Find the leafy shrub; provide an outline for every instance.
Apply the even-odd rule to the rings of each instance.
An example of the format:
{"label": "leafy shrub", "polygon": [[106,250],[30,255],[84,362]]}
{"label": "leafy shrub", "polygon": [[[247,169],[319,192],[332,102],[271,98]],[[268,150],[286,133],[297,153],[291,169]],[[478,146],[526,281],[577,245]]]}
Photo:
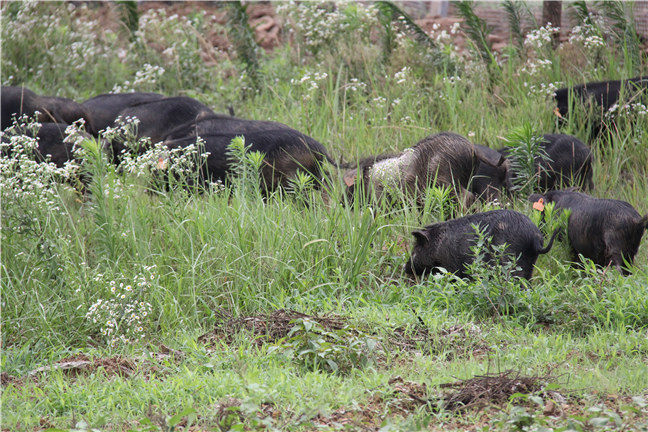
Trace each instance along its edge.
{"label": "leafy shrub", "polygon": [[505,139],[508,144],[509,158],[511,161],[511,168],[514,173],[513,182],[516,190],[521,193],[528,195],[537,187],[541,172],[539,162],[543,160],[548,161],[550,160],[541,144],[543,139],[541,136],[535,134],[530,124],[527,122],[521,126],[512,130]]}
{"label": "leafy shrub", "polygon": [[323,370],[329,372],[348,372],[353,368],[365,366],[373,361],[372,354],[377,349],[377,343],[376,339],[346,325],[339,330],[325,329],[315,321],[308,318],[300,318],[293,321],[294,325],[286,337],[273,347],[273,351],[280,352],[311,370]]}

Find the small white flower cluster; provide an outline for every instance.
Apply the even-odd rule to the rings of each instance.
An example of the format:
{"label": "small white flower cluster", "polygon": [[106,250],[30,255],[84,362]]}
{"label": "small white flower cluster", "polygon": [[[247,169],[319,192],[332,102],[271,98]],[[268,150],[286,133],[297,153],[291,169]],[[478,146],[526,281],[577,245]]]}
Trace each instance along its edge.
{"label": "small white flower cluster", "polygon": [[142,150],[150,147],[150,140],[148,137],[138,138],[138,128],[140,121],[137,117],[125,116],[127,117],[118,116],[114,122],[116,126],[114,127],[107,127],[100,132],[100,136],[107,142],[117,141],[123,143],[125,148],[121,151],[124,154],[132,152],[138,153]]}
{"label": "small white flower cluster", "polygon": [[129,282],[118,282],[114,280],[106,281],[104,274],[98,274],[93,281],[100,283],[106,283],[110,290],[109,298],[100,298],[91,305],[85,314],[85,318],[98,325],[101,333],[106,339],[109,345],[113,347],[120,343],[129,344],[143,339],[146,335],[145,327],[149,321],[152,310],[152,304],[141,300],[156,280],[155,266],[146,266]]}
{"label": "small white flower cluster", "polygon": [[605,42],[599,33],[598,28],[590,24],[585,23],[579,26],[575,26],[572,30],[569,38],[569,42],[582,44],[585,49],[590,50],[595,50],[606,46]]}
{"label": "small white flower cluster", "polygon": [[409,67],[405,66],[402,69],[394,74],[394,79],[396,83],[397,84],[401,84],[405,83],[410,79],[411,75],[411,70]]}
{"label": "small white flower cluster", "polygon": [[115,84],[110,93],[118,93],[139,91],[156,87],[155,85],[165,72],[164,68],[160,66],[155,66],[145,63],[142,68],[135,73],[134,81],[131,82],[127,80],[121,85]]}
{"label": "small white flower cluster", "polygon": [[152,179],[157,175],[170,176],[176,179],[185,179],[198,176],[200,167],[206,160],[211,153],[204,151],[205,142],[201,137],[197,137],[196,143],[181,147],[169,148],[161,142],[157,143],[153,145],[141,154],[128,152],[123,153],[121,162],[118,168],[119,171],[141,177]]}
{"label": "small white flower cluster", "polygon": [[[99,64],[108,64],[112,56],[112,44],[107,43],[111,31],[103,29],[97,20],[88,20],[85,6],[78,7],[79,14],[68,12],[65,7],[57,7],[45,2],[31,1],[16,3],[16,12],[12,19],[3,20],[1,39],[5,41],[12,41],[11,46],[3,44],[2,64],[3,68],[3,77],[11,77],[11,80],[3,78],[3,84],[17,84],[29,80],[36,82],[50,82],[53,70],[66,72],[65,76],[72,82],[96,72],[94,67]],[[84,19],[73,18],[83,13]],[[29,57],[23,54],[29,50]],[[32,60],[38,58],[37,63]],[[48,41],[47,45],[41,42]]]}
{"label": "small white flower cluster", "polygon": [[70,125],[66,127],[65,134],[64,142],[68,143],[73,144],[73,151],[76,155],[76,149],[81,148],[81,145],[84,140],[89,138],[89,135],[85,131],[85,119],[79,119]]}
{"label": "small white flower cluster", "polygon": [[431,37],[439,44],[452,46],[453,50],[458,49],[458,46],[454,43],[453,38],[458,32],[460,28],[460,23],[455,21],[450,28],[449,32],[443,29],[440,29],[440,26],[437,22],[432,25]]}
{"label": "small white flower cluster", "polygon": [[528,47],[538,50],[542,50],[550,46],[553,40],[553,35],[561,30],[557,27],[553,27],[551,23],[547,23],[547,25],[534,30],[528,33],[525,38],[524,44]]}
{"label": "small white flower cluster", "polygon": [[327,78],[328,74],[324,72],[320,73],[321,72],[315,72],[311,74],[310,72],[306,72],[299,80],[293,79],[289,80],[291,84],[299,85],[303,85],[307,87],[307,90],[311,91],[318,90],[319,86],[318,82],[323,80]]}
{"label": "small white flower cluster", "polygon": [[347,6],[345,2],[328,3],[318,2],[301,2],[290,1],[277,3],[276,10],[279,15],[285,18],[284,28],[301,39],[308,52],[315,54],[323,48],[332,45],[334,40],[340,38],[343,33],[350,31],[360,34],[369,34],[371,30],[379,25],[377,17],[378,11],[374,6],[357,3],[352,4],[354,25],[353,29],[344,11]]}
{"label": "small white flower cluster", "polygon": [[376,96],[376,97],[372,99],[372,105],[376,108],[378,109],[383,108],[386,106],[387,100],[385,97],[381,96]]}
{"label": "small white flower cluster", "polygon": [[442,80],[443,83],[446,84],[454,85],[461,81],[461,78],[462,77],[454,75],[456,76],[444,76]]}
{"label": "small white flower cluster", "polygon": [[541,96],[545,98],[552,97],[554,96],[556,91],[562,84],[562,82],[548,83],[540,83],[536,85],[532,85],[524,81],[523,86],[528,89],[527,94],[530,96]]}
{"label": "small white flower cluster", "polygon": [[1,200],[6,203],[12,203],[12,209],[27,208],[33,206],[49,213],[61,212],[59,191],[63,189],[72,190],[72,187],[64,182],[78,179],[81,171],[79,164],[73,161],[66,162],[63,167],[59,168],[51,162],[37,160],[38,139],[36,135],[42,124],[24,115],[15,121],[14,125],[0,133],[0,192]]}
{"label": "small white flower cluster", "polygon": [[363,91],[367,88],[367,84],[361,81],[356,78],[350,78],[349,82],[343,87],[352,92]]}
{"label": "small white flower cluster", "polygon": [[538,59],[534,61],[532,59],[528,59],[524,66],[520,70],[520,72],[532,76],[536,75],[551,68],[553,62],[549,59]]}
{"label": "small white flower cluster", "polygon": [[634,103],[626,103],[621,105],[615,104],[609,108],[608,112],[606,113],[606,117],[611,118],[615,117],[618,115],[627,116],[625,117],[636,116],[644,116],[648,115],[648,107],[641,103],[638,102]]}

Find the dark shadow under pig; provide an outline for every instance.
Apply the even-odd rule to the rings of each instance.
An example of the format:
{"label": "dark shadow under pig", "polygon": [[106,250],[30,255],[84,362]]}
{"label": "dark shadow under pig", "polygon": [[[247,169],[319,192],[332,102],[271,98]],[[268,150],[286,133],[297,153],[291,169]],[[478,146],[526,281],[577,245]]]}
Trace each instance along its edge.
{"label": "dark shadow under pig", "polygon": [[[440,267],[461,277],[467,277],[466,269],[474,261],[475,255],[471,248],[477,244],[478,235],[472,225],[476,225],[490,238],[492,246],[506,244],[504,259],[508,260],[515,259],[517,268],[512,275],[528,279],[531,278],[534,265],[539,255],[550,251],[558,231],[554,232],[547,246],[543,248],[543,235],[537,226],[524,214],[510,210],[496,210],[475,214],[427,226],[423,229],[412,232],[415,239],[415,244],[410,258],[405,266],[405,271],[412,275],[420,275],[437,272]],[[485,263],[495,264],[491,251],[485,249]]]}
{"label": "dark shadow under pig", "polygon": [[531,201],[537,201],[541,198],[547,203],[555,203],[556,208],[572,210],[568,221],[568,238],[572,249],[574,262],[578,259],[578,254],[590,259],[596,264],[605,267],[611,264],[624,275],[630,274],[625,263],[633,264],[636,255],[644,232],[648,226],[648,214],[642,217],[631,204],[621,200],[595,198],[585,194],[569,190],[555,190],[542,195],[534,194],[529,197]]}

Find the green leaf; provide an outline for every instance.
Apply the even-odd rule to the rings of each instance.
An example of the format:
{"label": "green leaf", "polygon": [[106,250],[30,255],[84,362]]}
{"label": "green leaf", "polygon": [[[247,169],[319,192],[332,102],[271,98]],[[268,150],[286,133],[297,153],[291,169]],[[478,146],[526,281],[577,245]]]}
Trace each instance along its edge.
{"label": "green leaf", "polygon": [[188,415],[196,412],[194,408],[190,407],[188,407],[178,414],[177,414],[170,418],[167,422],[168,426],[175,426],[181,422],[183,418],[184,417]]}

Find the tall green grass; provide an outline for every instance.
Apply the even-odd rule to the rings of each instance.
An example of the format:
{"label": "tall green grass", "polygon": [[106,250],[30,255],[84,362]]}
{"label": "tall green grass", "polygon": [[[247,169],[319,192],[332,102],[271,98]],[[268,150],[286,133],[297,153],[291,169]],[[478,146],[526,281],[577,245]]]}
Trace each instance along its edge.
{"label": "tall green grass", "polygon": [[[194,193],[183,188],[151,189],[145,180],[117,172],[96,150],[88,167],[93,177],[86,194],[58,193],[59,215],[30,206],[21,209],[2,199],[2,367],[17,376],[79,350],[97,349],[103,353],[128,353],[171,341],[190,351],[193,363],[157,390],[145,382],[113,384],[87,377],[73,393],[63,377],[56,375],[44,384],[45,402],[38,407],[16,388],[5,393],[10,409],[25,403],[43,416],[59,416],[69,421],[74,406],[106,404],[105,416],[118,422],[136,418],[151,403],[178,412],[184,403],[208,405],[226,394],[243,394],[248,390],[235,386],[237,363],[248,364],[242,375],[253,382],[263,379],[276,401],[301,407],[301,402],[280,394],[299,387],[309,403],[336,406],[363,399],[362,386],[388,380],[388,371],[371,369],[347,378],[301,374],[275,357],[242,344],[212,358],[196,346],[195,337],[213,326],[222,308],[236,316],[287,308],[315,314],[336,312],[373,324],[412,323],[415,315],[432,324],[470,321],[499,326],[516,341],[516,349],[502,348],[502,364],[536,368],[551,362],[565,362],[567,347],[585,350],[590,344],[602,352],[619,337],[620,369],[602,367],[609,380],[598,384],[605,390],[637,392],[643,380],[630,377],[640,369],[641,342],[631,342],[648,327],[648,240],[644,239],[636,258],[634,275],[624,278],[611,270],[570,268],[568,246],[561,243],[539,261],[529,286],[512,284],[501,298],[507,306],[493,313],[478,282],[462,281],[448,275],[413,282],[401,271],[411,247],[411,230],[469,212],[493,209],[494,205],[478,204],[470,210],[458,208],[439,191],[429,194],[424,210],[405,202],[394,208],[374,203],[347,205],[342,173],[330,166],[325,192],[305,188],[262,196],[254,177],[233,182],[230,188]],[[480,58],[457,58],[448,44],[441,48],[448,61],[440,62],[407,35],[398,36],[387,56],[373,46],[367,13],[344,9],[337,19],[351,24],[336,41],[318,46],[316,54],[289,43],[259,57],[259,92],[244,92],[237,76],[246,66],[227,60],[206,66],[204,48],[194,30],[204,29],[208,18],[197,16],[190,23],[158,17],[139,24],[148,32],[129,42],[128,35],[78,25],[93,16],[92,10],[67,13],[64,5],[20,5],[18,14],[4,17],[2,44],[2,84],[25,85],[40,92],[83,99],[128,82],[134,89],[192,95],[221,112],[231,103],[240,117],[281,121],[323,142],[335,160],[355,161],[358,157],[405,149],[429,134],[449,130],[468,136],[473,142],[499,148],[505,145],[503,138],[527,122],[539,133],[563,132],[576,135],[594,149],[594,196],[628,200],[643,214],[648,213],[647,116],[621,118],[608,135],[593,139],[580,111],[562,126],[556,119],[548,92],[529,89],[547,83],[566,85],[596,79],[623,78],[645,73],[645,59],[629,61],[635,55],[607,47],[594,65],[591,52],[569,43],[555,51],[520,50],[500,62],[497,68],[485,69]],[[148,266],[154,266],[155,279],[137,297],[153,307],[145,322],[146,339],[132,345],[111,347],[86,314],[96,300],[111,298],[110,282],[129,284]],[[482,372],[488,363],[455,361],[449,368],[426,355],[420,361],[422,373],[447,377],[453,372]],[[79,41],[97,51],[84,67],[70,61],[59,62],[68,47]],[[159,78],[135,84],[131,78],[148,63],[166,69]],[[523,196],[505,198],[502,206],[531,214],[532,210]],[[551,65],[533,74],[522,71],[524,65],[539,58],[551,60]],[[134,48],[123,63],[111,47]],[[34,21],[43,27],[44,41],[26,27]],[[527,338],[543,349],[533,354],[522,348]],[[584,385],[594,372],[578,371],[576,382]],[[172,62],[160,52],[169,46],[179,51]],[[405,374],[416,370],[393,362],[390,367]],[[104,392],[116,395],[111,401],[93,397]],[[205,392],[195,396],[191,387],[205,384]],[[119,406],[117,399],[132,401],[133,406]],[[17,425],[22,417],[14,415],[9,422]],[[162,47],[152,48],[153,34]],[[348,391],[333,395],[348,382]],[[548,327],[552,336],[537,333]]]}

